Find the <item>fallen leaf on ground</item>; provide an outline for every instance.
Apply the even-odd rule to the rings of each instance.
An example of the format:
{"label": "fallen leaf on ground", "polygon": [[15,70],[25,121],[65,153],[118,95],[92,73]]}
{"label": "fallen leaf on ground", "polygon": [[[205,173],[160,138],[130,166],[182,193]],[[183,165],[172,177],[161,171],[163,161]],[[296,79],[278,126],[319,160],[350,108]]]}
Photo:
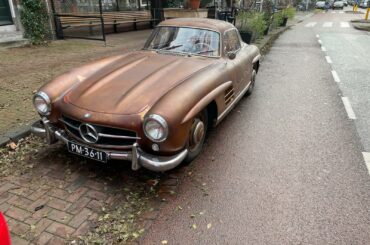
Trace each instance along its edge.
{"label": "fallen leaf on ground", "polygon": [[190,227],[195,230],[196,228],[197,230],[197,225],[195,224],[194,224]]}
{"label": "fallen leaf on ground", "polygon": [[17,148],[17,144],[13,142],[10,142],[8,145],[8,146],[11,150],[15,150]]}
{"label": "fallen leaf on ground", "polygon": [[207,225],[207,229],[210,229],[212,226],[212,224],[210,223],[208,224]]}
{"label": "fallen leaf on ground", "polygon": [[166,240],[161,241],[162,244],[168,244],[168,241]]}

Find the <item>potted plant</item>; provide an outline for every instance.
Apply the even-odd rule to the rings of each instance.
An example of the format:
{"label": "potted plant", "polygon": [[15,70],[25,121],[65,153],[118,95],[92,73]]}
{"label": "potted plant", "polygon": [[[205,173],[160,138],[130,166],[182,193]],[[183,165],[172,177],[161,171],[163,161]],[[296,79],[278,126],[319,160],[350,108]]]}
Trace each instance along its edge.
{"label": "potted plant", "polygon": [[200,5],[200,0],[190,0],[188,1],[188,5],[191,9],[195,10],[199,9]]}
{"label": "potted plant", "polygon": [[237,16],[237,27],[239,31],[240,35],[242,39],[245,43],[250,44],[252,39],[252,33],[249,29],[248,25],[249,13],[245,11],[240,11]]}
{"label": "potted plant", "polygon": [[295,14],[295,8],[291,7],[288,7],[282,10],[282,16],[283,20],[282,21],[281,26],[286,26],[288,19],[290,19],[294,18]]}

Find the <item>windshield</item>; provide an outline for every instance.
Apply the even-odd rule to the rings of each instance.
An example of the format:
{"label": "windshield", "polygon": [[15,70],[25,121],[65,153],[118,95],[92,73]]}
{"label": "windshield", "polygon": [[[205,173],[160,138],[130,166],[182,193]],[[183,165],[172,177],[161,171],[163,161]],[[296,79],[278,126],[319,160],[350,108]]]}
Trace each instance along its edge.
{"label": "windshield", "polygon": [[156,51],[160,52],[185,53],[195,55],[209,56],[210,57],[220,56],[219,48],[220,46],[220,36],[218,32],[202,29],[183,27],[169,27],[164,26],[156,28],[143,49],[158,50]]}

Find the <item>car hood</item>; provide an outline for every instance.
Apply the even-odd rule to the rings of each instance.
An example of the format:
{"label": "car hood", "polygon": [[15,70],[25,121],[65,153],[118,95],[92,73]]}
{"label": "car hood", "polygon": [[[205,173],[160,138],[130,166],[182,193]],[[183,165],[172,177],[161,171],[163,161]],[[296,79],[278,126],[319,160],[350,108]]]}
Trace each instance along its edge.
{"label": "car hood", "polygon": [[218,59],[199,57],[188,57],[170,54],[159,54],[155,52],[147,51],[138,51],[115,59],[111,62],[106,63],[104,66],[99,65],[99,69],[93,69],[87,77],[80,77],[81,82],[76,84],[65,96],[65,102],[72,104],[77,107],[91,111],[114,114],[137,114],[145,110],[149,110],[153,105],[158,100],[174,87],[190,78],[200,71],[216,63]]}

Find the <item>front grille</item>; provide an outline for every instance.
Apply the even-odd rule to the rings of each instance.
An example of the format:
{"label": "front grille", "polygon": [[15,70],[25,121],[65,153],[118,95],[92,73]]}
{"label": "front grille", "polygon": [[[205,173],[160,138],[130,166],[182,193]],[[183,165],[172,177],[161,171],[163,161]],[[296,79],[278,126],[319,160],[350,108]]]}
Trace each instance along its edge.
{"label": "front grille", "polygon": [[[136,141],[136,140],[140,139],[135,132],[128,130],[109,127],[93,124],[89,124],[95,128],[99,136],[98,142],[93,143],[101,147],[107,147],[116,146],[123,147],[132,146]],[[60,120],[64,124],[66,131],[74,137],[84,142],[86,141],[81,137],[79,128],[82,122],[63,115]]]}

